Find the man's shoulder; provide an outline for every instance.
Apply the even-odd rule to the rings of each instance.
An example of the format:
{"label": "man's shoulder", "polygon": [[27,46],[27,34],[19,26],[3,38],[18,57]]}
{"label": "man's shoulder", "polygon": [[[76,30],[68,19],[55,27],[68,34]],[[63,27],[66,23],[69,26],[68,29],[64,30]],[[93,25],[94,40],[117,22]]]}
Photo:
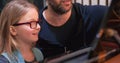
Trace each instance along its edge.
{"label": "man's shoulder", "polygon": [[109,7],[108,6],[98,5],[83,5],[79,3],[73,3],[73,7],[77,7],[81,9],[82,10],[89,10],[87,11],[94,10],[105,10]]}
{"label": "man's shoulder", "polygon": [[80,8],[84,7],[82,4],[78,3],[73,3],[73,8]]}
{"label": "man's shoulder", "polygon": [[99,10],[101,11],[102,9],[104,11],[105,9],[106,11],[108,7],[107,6],[99,5],[92,5],[87,7],[89,8],[87,9],[96,10],[100,11]]}
{"label": "man's shoulder", "polygon": [[108,6],[98,5],[83,5],[78,3],[74,3],[73,6],[74,8],[79,9],[79,10],[83,16],[85,15],[94,14],[92,15],[97,14],[103,14],[107,12],[108,8]]}

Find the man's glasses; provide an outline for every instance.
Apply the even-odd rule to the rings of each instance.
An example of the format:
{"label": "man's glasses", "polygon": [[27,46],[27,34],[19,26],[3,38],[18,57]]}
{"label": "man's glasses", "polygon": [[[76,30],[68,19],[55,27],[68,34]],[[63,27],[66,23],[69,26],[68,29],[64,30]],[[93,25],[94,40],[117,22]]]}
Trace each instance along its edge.
{"label": "man's glasses", "polygon": [[31,29],[36,29],[38,24],[41,22],[39,21],[31,21],[31,22],[19,23],[13,24],[13,26],[17,26],[29,24]]}

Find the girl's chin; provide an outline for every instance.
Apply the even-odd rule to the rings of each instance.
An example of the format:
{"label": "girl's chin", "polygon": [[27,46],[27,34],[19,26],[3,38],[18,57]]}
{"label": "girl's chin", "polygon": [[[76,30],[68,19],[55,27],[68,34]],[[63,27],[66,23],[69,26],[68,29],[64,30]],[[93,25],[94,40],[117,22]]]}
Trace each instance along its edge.
{"label": "girl's chin", "polygon": [[35,38],[33,42],[37,42],[38,40],[38,38]]}

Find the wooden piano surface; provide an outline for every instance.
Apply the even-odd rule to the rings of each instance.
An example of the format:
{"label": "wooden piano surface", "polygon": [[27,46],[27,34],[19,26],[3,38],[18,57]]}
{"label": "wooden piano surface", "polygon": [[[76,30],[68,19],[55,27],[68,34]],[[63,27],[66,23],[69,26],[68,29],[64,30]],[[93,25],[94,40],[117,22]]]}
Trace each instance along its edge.
{"label": "wooden piano surface", "polygon": [[120,54],[117,55],[110,59],[105,62],[106,63],[120,63]]}

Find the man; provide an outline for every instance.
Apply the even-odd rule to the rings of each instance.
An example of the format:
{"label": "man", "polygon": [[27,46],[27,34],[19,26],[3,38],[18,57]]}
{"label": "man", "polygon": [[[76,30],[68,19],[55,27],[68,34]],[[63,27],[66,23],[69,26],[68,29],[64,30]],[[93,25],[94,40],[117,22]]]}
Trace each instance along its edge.
{"label": "man", "polygon": [[101,24],[100,24],[104,15],[105,11],[106,11],[107,7],[101,6],[85,6],[78,4],[74,4],[73,5],[72,0],[47,0],[48,6],[44,8],[42,12],[40,14],[40,18],[42,21],[42,23],[40,23],[41,27],[41,30],[39,36],[39,40],[37,46],[39,48],[42,50],[45,57],[50,57],[58,55],[75,51],[83,48],[88,47],[92,44],[92,42],[96,35],[98,31]]}

